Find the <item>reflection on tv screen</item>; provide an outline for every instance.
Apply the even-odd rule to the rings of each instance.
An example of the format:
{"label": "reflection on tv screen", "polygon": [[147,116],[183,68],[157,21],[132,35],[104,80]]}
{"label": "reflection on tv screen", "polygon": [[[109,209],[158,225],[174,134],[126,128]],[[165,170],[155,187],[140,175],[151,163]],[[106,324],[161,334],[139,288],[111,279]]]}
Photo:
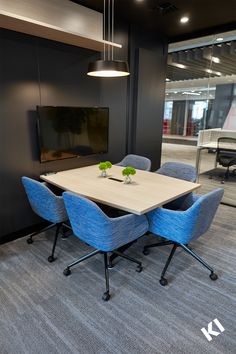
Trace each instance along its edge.
{"label": "reflection on tv screen", "polygon": [[37,106],[38,118],[38,129],[40,145],[40,161],[43,162],[61,159],[105,153],[108,151],[108,139],[109,117],[109,108],[93,107],[64,107],[42,106]]}

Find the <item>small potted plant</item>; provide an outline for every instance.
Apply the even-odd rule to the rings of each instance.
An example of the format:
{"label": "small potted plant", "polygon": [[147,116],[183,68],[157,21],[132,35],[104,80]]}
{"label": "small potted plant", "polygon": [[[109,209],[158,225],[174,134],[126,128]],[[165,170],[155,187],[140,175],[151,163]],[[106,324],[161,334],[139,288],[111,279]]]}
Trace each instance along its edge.
{"label": "small potted plant", "polygon": [[110,161],[106,161],[104,162],[100,162],[99,166],[98,166],[101,171],[102,171],[101,174],[102,177],[106,177],[107,175],[107,169],[109,169],[113,166],[112,165]]}
{"label": "small potted plant", "polygon": [[125,178],[124,183],[127,184],[131,183],[132,181],[130,175],[135,175],[136,173],[136,172],[135,168],[131,167],[132,166],[128,166],[122,171],[122,175],[126,177]]}

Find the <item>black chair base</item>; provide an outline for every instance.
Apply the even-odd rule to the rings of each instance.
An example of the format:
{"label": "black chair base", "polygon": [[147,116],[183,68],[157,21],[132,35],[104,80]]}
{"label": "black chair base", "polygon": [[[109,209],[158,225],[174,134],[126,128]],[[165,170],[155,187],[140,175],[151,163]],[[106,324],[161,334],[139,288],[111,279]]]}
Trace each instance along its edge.
{"label": "black chair base", "polygon": [[29,235],[29,236],[26,241],[28,244],[32,244],[34,242],[33,237],[43,232],[47,231],[56,226],[56,224],[51,224],[46,227],[37,231],[36,231]]}
{"label": "black chair base", "polygon": [[[108,252],[104,252],[99,250],[95,250],[86,255],[82,257],[70,264],[64,269],[63,274],[68,277],[71,273],[71,268],[76,265],[98,254],[99,253],[103,253],[104,257],[104,266],[105,274],[106,290],[103,295],[102,298],[104,301],[108,301],[111,297],[110,293],[109,282],[109,275],[108,256]],[[133,258],[123,254],[116,250],[112,253],[117,255],[133,262],[137,264],[137,268],[136,270],[137,272],[141,272],[143,268],[142,267],[142,263]]]}
{"label": "black chair base", "polygon": [[[223,184],[228,181],[230,176],[234,176],[235,178],[236,174],[236,169],[235,169],[231,171],[230,172],[229,167],[227,167],[226,171],[223,175],[221,174],[217,176],[220,178],[221,178],[221,184]],[[211,179],[213,179],[213,175],[210,174],[208,178]]]}
{"label": "black chair base", "polygon": [[56,226],[56,230],[54,238],[52,250],[51,254],[48,258],[48,262],[51,263],[55,261],[56,259],[54,256],[56,246],[58,238],[59,233],[61,228],[62,227],[66,228],[71,229],[70,225],[68,225],[65,223],[60,223],[56,224],[51,224],[48,226],[31,234],[27,240],[26,240],[28,244],[32,244],[33,242],[33,238],[34,236],[43,232],[47,231]]}
{"label": "black chair base", "polygon": [[163,241],[161,242],[144,246],[143,253],[145,255],[149,254],[149,248],[158,247],[166,245],[173,245],[172,249],[164,267],[159,282],[162,286],[164,286],[168,285],[168,281],[165,277],[166,272],[172,259],[177,248],[177,247],[181,247],[182,248],[193,257],[206,268],[211,271],[210,272],[210,276],[209,274],[210,279],[214,281],[218,279],[218,277],[211,266],[210,266],[195,252],[187,245],[189,244],[182,244],[171,241]]}
{"label": "black chair base", "polygon": [[134,244],[138,240],[133,240],[135,241],[130,242],[127,244],[117,249],[117,251],[113,251],[111,256],[109,258],[109,266],[108,264],[109,269],[112,269],[114,266],[113,261],[119,256],[127,259],[128,260],[135,262],[139,264],[140,263],[136,261],[132,258],[125,255],[123,255],[126,250]]}

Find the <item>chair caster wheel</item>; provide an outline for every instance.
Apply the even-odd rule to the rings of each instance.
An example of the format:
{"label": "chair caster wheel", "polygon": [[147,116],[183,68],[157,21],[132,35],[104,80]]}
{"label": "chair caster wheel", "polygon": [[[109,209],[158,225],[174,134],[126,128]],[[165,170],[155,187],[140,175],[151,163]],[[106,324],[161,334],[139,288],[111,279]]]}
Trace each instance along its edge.
{"label": "chair caster wheel", "polygon": [[71,274],[71,270],[68,268],[66,268],[63,272],[63,273],[65,276],[69,276]]}
{"label": "chair caster wheel", "polygon": [[162,286],[166,286],[168,283],[167,279],[163,278],[162,277],[159,281],[159,282]]}
{"label": "chair caster wheel", "polygon": [[218,279],[218,278],[217,274],[212,272],[210,275],[210,279],[214,281]]}
{"label": "chair caster wheel", "polygon": [[33,239],[32,238],[28,238],[27,241],[28,244],[32,244],[33,243]]}
{"label": "chair caster wheel", "polygon": [[53,262],[57,259],[53,257],[55,256],[49,256],[48,258],[48,262],[52,263]]}
{"label": "chair caster wheel", "polygon": [[105,292],[102,297],[103,301],[108,301],[110,299],[110,295],[109,292]]}
{"label": "chair caster wheel", "polygon": [[142,265],[138,265],[136,269],[136,272],[141,273],[143,269]]}
{"label": "chair caster wheel", "polygon": [[145,255],[149,255],[149,250],[144,248],[143,251],[144,256]]}

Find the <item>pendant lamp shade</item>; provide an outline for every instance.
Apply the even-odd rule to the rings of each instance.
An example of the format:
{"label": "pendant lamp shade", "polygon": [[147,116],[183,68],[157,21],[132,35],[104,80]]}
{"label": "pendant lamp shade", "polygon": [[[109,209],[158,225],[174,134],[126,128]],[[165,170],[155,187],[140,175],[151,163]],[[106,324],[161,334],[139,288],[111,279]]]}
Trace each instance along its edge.
{"label": "pendant lamp shade", "polygon": [[97,77],[119,77],[126,76],[130,75],[128,65],[128,63],[124,61],[114,60],[98,60],[89,64],[88,71],[87,75]]}
{"label": "pendant lamp shade", "polygon": [[[126,76],[130,75],[127,61],[114,60],[114,50],[113,46],[114,40],[114,0],[104,0],[103,26],[104,49],[103,52],[103,60],[98,60],[93,62],[89,64],[87,75],[97,77],[119,77]],[[106,14],[107,16],[107,27],[106,24]]]}

